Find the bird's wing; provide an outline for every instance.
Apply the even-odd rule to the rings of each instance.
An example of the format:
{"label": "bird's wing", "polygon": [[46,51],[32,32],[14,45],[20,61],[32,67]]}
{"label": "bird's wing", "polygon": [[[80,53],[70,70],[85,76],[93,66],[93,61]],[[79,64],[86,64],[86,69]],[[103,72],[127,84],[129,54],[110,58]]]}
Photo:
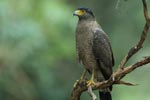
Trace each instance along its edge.
{"label": "bird's wing", "polygon": [[112,67],[114,64],[114,59],[111,46],[107,36],[104,31],[100,30],[101,29],[96,29],[93,34],[93,50],[94,56],[95,56],[97,61],[99,64],[99,66],[106,80],[107,79],[108,79],[112,73]]}

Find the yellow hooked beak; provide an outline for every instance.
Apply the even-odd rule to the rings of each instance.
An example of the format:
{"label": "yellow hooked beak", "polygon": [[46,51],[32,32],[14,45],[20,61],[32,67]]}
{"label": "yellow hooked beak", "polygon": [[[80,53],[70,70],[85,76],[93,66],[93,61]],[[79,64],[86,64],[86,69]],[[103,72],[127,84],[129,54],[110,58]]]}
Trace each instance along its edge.
{"label": "yellow hooked beak", "polygon": [[72,14],[75,16],[81,16],[87,13],[85,12],[87,11],[81,10],[77,10]]}

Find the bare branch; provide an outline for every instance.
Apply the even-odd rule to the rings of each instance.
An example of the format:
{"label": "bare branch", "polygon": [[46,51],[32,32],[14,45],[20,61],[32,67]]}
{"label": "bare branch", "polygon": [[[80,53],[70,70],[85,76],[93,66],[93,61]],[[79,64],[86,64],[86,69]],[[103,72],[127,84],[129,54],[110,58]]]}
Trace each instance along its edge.
{"label": "bare branch", "polygon": [[150,20],[148,16],[148,14],[147,5],[145,0],[142,0],[143,5],[144,15],[147,23],[149,20]]}
{"label": "bare branch", "polygon": [[145,23],[144,29],[141,35],[141,37],[138,43],[133,47],[129,50],[128,54],[124,57],[119,66],[119,68],[121,68],[122,69],[130,58],[135,54],[141,49],[144,42],[146,38],[147,33],[150,26],[150,20],[148,16],[148,12],[146,2],[145,0],[142,0],[143,2],[144,15],[146,20],[146,25]]}
{"label": "bare branch", "polygon": [[92,92],[92,87],[90,85],[88,88],[88,92],[89,94],[92,98],[92,100],[96,100],[97,98],[93,91]]}
{"label": "bare branch", "polygon": [[[129,66],[124,68],[125,69],[119,70],[118,70],[115,72],[113,74],[110,78],[111,79],[102,82],[94,83],[96,84],[92,86],[93,91],[94,90],[106,88],[114,84],[121,84],[130,86],[134,86],[138,84],[135,84],[123,81],[120,81],[120,77],[122,77],[126,75],[134,70],[139,67],[143,67],[142,66],[147,64],[150,63],[150,56],[148,57],[147,57],[140,61],[135,63],[135,64]],[[76,87],[73,89],[72,96],[72,100],[80,100],[81,93],[87,90],[88,89],[86,80],[82,80],[78,83],[77,83]],[[112,79],[115,78],[115,80]]]}
{"label": "bare branch", "polygon": [[119,80],[121,81],[115,82],[115,84],[120,84],[130,86],[135,86],[139,84],[135,84],[128,82],[123,81]]}
{"label": "bare branch", "polygon": [[[147,64],[150,63],[150,56],[143,59],[144,60],[139,61],[134,64],[124,68],[122,71],[119,70],[114,73],[115,74],[119,74],[117,76],[121,76],[121,78],[119,79],[121,79],[127,74],[131,72],[137,68]],[[118,72],[119,71],[119,73],[115,73]],[[120,77],[116,77],[118,78]],[[121,74],[122,75],[120,75],[120,74]]]}

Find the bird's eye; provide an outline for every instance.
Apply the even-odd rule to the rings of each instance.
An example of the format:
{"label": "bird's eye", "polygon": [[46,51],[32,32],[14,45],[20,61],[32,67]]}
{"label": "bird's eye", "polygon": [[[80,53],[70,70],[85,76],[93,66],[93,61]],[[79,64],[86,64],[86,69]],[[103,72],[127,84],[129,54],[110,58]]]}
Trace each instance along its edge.
{"label": "bird's eye", "polygon": [[85,10],[81,10],[81,11],[84,15],[86,12]]}

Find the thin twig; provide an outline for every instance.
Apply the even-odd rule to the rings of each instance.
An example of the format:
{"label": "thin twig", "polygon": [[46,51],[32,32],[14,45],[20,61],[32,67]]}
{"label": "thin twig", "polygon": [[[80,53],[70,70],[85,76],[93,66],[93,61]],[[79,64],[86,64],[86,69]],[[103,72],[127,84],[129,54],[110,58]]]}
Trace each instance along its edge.
{"label": "thin twig", "polygon": [[139,84],[135,84],[130,82],[120,81],[122,80],[115,82],[115,84],[118,84],[130,86],[135,86]]}
{"label": "thin twig", "polygon": [[144,15],[147,23],[149,20],[148,13],[146,1],[144,0],[142,0],[143,5]]}
{"label": "thin twig", "polygon": [[92,100],[96,100],[97,98],[95,94],[92,90],[92,87],[90,85],[88,88],[88,92],[92,99]]}

